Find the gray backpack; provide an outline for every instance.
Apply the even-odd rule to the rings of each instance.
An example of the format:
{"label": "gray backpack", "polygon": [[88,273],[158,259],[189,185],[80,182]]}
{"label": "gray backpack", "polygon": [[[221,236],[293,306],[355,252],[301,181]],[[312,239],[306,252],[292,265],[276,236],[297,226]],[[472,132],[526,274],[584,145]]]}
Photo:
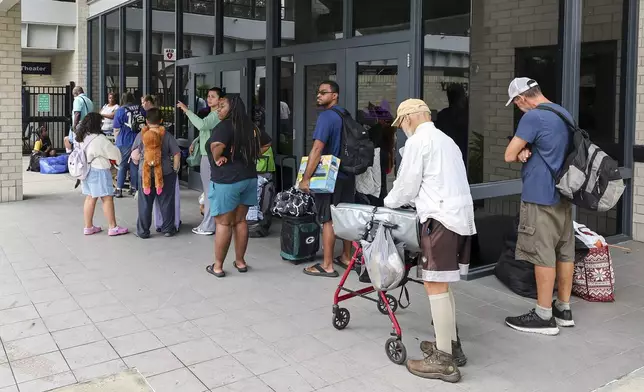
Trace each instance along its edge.
{"label": "gray backpack", "polygon": [[619,170],[618,162],[609,156],[596,145],[592,143],[587,132],[579,127],[560,111],[545,105],[539,105],[537,109],[553,112],[562,119],[572,134],[571,142],[563,165],[560,171],[556,173],[550,169],[555,181],[556,187],[562,196],[568,199],[574,204],[582,208],[594,211],[602,212],[610,210],[617,204],[625,189],[625,185]]}

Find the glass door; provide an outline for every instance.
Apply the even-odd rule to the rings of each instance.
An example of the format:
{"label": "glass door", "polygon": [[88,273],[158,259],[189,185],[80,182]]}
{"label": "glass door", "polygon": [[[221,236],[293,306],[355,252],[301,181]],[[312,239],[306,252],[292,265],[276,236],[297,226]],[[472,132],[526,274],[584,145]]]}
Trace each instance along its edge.
{"label": "glass door", "polygon": [[278,184],[283,183],[283,187],[287,188],[293,185],[301,157],[306,156],[309,152],[313,144],[313,134],[320,109],[317,105],[317,93],[320,83],[326,80],[332,80],[338,83],[340,87],[339,105],[344,107],[345,101],[344,92],[346,88],[345,79],[344,50],[298,55],[294,56],[294,107],[291,111],[293,114],[292,155],[278,155],[277,160],[278,166],[278,175],[282,175]]}
{"label": "glass door", "polygon": [[407,65],[407,58],[409,51],[409,43],[396,44],[357,48],[347,50],[346,61],[346,107],[365,128],[369,130],[372,139],[377,147],[381,148],[381,169],[390,172],[383,180],[383,192],[385,193],[392,188],[396,171],[394,167],[395,158],[397,151],[395,144],[397,130],[391,127],[396,114],[398,104],[409,97],[410,79],[409,69]]}

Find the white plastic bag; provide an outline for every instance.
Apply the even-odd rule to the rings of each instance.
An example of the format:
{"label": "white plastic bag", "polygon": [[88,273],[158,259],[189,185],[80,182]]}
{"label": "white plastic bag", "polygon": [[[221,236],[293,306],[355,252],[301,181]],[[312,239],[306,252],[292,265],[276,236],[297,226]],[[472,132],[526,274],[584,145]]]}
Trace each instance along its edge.
{"label": "white plastic bag", "polygon": [[367,270],[372,283],[375,289],[379,291],[385,291],[395,289],[403,278],[405,274],[405,266],[399,250],[394,243],[390,230],[383,225],[379,225],[378,229],[372,242],[362,241],[363,254]]}

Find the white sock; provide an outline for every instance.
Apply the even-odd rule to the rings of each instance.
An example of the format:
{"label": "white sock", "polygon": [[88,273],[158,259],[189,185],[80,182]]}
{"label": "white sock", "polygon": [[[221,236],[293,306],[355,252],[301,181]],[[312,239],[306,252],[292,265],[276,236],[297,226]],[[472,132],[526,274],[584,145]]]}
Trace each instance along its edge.
{"label": "white sock", "polygon": [[434,327],[436,338],[436,343],[437,349],[451,355],[452,353],[452,331],[455,330],[455,325],[454,314],[452,310],[452,303],[448,292],[443,294],[429,295],[430,305],[434,323]]}
{"label": "white sock", "polygon": [[448,290],[448,295],[449,293],[451,303],[454,322],[454,328],[452,334],[452,341],[457,342],[458,339],[456,325],[456,313],[455,298],[452,290],[451,287]]}

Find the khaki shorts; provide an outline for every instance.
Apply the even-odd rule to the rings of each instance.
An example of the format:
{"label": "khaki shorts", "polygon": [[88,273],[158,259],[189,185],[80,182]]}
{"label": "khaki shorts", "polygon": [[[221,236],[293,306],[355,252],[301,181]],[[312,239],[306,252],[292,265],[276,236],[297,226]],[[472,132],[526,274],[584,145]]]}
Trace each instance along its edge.
{"label": "khaki shorts", "polygon": [[574,262],[575,256],[575,241],[572,216],[572,205],[566,200],[561,200],[558,204],[550,206],[521,202],[520,215],[517,243],[515,255],[517,260],[524,260],[543,267],[556,267],[556,262]]}

